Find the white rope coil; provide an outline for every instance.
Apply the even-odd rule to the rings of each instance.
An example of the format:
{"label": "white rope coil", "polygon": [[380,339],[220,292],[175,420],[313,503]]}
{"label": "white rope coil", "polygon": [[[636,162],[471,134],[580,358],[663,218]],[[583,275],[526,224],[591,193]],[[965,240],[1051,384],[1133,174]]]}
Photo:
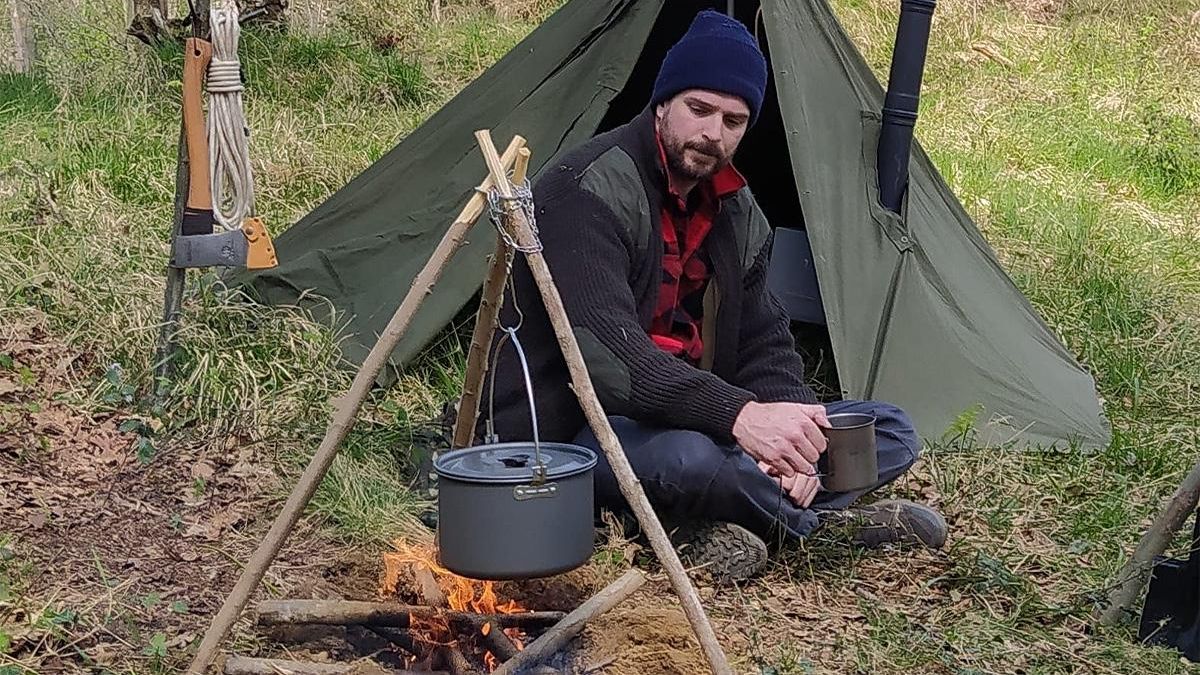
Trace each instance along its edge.
{"label": "white rope coil", "polygon": [[241,92],[243,88],[237,51],[240,32],[238,9],[235,0],[225,0],[210,9],[213,55],[208,69],[207,88],[209,95],[209,113],[207,123],[209,145],[214,219],[228,230],[240,228],[244,220],[254,214],[254,187],[249,155],[249,130],[246,125],[242,103]]}

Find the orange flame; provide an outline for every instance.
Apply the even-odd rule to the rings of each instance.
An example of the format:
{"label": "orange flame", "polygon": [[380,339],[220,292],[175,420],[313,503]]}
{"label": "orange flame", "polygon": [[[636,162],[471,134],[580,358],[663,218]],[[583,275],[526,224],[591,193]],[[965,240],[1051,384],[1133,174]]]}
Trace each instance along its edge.
{"label": "orange flame", "polygon": [[[396,595],[406,570],[410,570],[416,565],[424,566],[431,571],[451,610],[486,614],[512,614],[525,611],[524,607],[514,600],[500,602],[495,592],[493,582],[470,579],[456,575],[438,564],[432,551],[411,546],[400,540],[393,543],[397,551],[384,553],[384,571],[380,590],[381,594]],[[451,645],[456,643],[454,632],[444,619],[422,619],[410,616],[410,633],[419,639],[433,645]],[[507,628],[503,630],[519,651],[524,647],[524,632],[518,628]],[[499,665],[499,660],[489,651],[485,649],[483,657],[489,673]],[[484,623],[480,635],[487,636],[491,629],[491,623]]]}

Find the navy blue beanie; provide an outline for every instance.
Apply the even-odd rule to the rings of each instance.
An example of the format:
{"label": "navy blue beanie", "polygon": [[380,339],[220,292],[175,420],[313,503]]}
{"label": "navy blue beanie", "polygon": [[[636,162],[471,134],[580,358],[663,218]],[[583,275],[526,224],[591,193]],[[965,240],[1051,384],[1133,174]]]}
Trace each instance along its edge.
{"label": "navy blue beanie", "polygon": [[682,91],[694,88],[713,90],[743,98],[750,110],[750,124],[757,119],[765,92],[767,73],[766,61],[753,36],[743,24],[726,14],[712,10],[704,10],[696,16],[685,35],[668,52],[662,64],[654,86],[651,105],[662,103]]}

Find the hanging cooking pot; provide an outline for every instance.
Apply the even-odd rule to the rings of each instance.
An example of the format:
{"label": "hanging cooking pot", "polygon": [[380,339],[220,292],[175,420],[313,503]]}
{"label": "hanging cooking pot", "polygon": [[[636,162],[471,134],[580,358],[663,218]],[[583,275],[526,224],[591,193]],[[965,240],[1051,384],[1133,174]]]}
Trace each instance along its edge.
{"label": "hanging cooking pot", "polygon": [[522,365],[532,418],[533,442],[498,443],[491,433],[487,443],[441,454],[433,464],[438,477],[438,556],[440,564],[454,573],[473,579],[500,580],[545,577],[574,569],[589,560],[594,546],[594,519],[593,470],[598,460],[593,450],[577,445],[540,442],[532,384],[525,356],[513,328],[501,328],[506,334],[497,346],[497,353],[505,339],[511,340]]}

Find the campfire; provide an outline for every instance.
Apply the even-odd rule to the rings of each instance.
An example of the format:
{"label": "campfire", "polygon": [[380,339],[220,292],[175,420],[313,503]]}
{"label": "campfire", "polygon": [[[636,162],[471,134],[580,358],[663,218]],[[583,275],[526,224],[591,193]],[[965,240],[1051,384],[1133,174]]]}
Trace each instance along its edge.
{"label": "campfire", "polygon": [[385,554],[379,590],[380,601],[284,599],[263,601],[257,608],[257,622],[274,641],[312,650],[312,645],[341,662],[325,663],[228,655],[222,671],[227,675],[277,674],[314,675],[341,673],[348,675],[431,675],[514,675],[546,672],[573,673],[571,642],[589,621],[628,597],[645,582],[645,575],[632,569],[571,612],[529,610],[514,598],[501,598],[492,582],[463,578],[438,565],[433,551],[396,542],[395,551]]}
{"label": "campfire", "polygon": [[437,651],[459,650],[465,658],[468,654],[478,657],[488,672],[493,672],[499,664],[524,648],[527,635],[522,625],[503,627],[501,615],[518,615],[527,611],[515,598],[500,603],[493,582],[469,579],[455,574],[437,564],[434,552],[395,541],[396,551],[384,554],[384,572],[380,590],[382,595],[400,598],[403,594],[404,581],[410,577],[414,593],[421,601],[435,605],[446,604],[453,612],[478,615],[463,622],[465,630],[457,630],[446,614],[430,617],[410,616],[409,633],[417,644],[425,647],[420,654],[414,654],[410,666],[432,659]]}

